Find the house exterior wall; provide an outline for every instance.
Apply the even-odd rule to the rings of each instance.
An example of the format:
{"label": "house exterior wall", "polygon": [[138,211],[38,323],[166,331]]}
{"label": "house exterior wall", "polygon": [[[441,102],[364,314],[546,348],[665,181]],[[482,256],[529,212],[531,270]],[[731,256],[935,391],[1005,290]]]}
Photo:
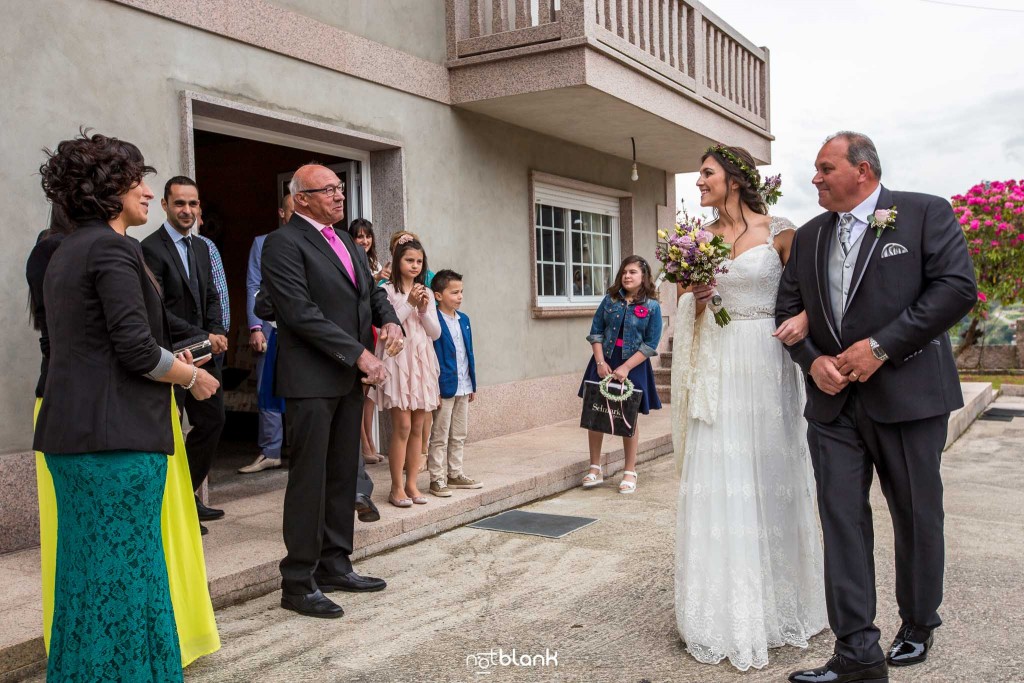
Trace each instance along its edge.
{"label": "house exterior wall", "polygon": [[443,2],[432,0],[397,0],[362,2],[339,2],[335,0],[269,0],[273,4],[346,31],[438,64],[443,64],[446,58],[445,31],[445,8]]}
{"label": "house exterior wall", "polygon": [[[167,178],[184,170],[181,92],[192,91],[397,141],[401,147],[408,225],[381,227],[389,231],[405,226],[424,236],[432,268],[452,267],[466,275],[466,310],[473,318],[481,385],[490,387],[495,407],[517,394],[513,383],[550,377],[555,394],[548,396],[543,383],[532,385],[530,400],[536,412],[521,415],[487,408],[488,390],[483,391],[480,413],[504,424],[479,424],[478,434],[492,434],[561,419],[575,412],[560,394],[581,371],[589,351],[585,340],[590,318],[537,319],[532,316],[530,236],[532,229],[529,182],[533,170],[632,192],[635,251],[652,258],[658,206],[668,203],[665,172],[640,166],[640,182],[629,182],[629,162],[391,87],[387,87],[187,26],[122,4],[97,0],[51,0],[45,3],[17,3],[10,18],[18,27],[4,48],[23,65],[4,73],[8,95],[0,105],[7,128],[0,144],[5,161],[0,176],[12,199],[2,207],[2,285],[8,294],[0,308],[8,359],[0,405],[0,453],[25,453],[30,446],[32,390],[38,368],[38,346],[27,319],[24,262],[38,232],[46,226],[47,210],[35,171],[43,160],[42,149],[74,135],[81,124],[135,142],[160,173],[148,181],[158,192]],[[309,12],[326,21],[337,3],[282,1],[276,4]],[[164,214],[154,202],[148,225],[131,231],[140,239],[160,224]],[[393,44],[409,46],[416,27],[399,22]],[[339,25],[354,30],[365,24],[351,12],[335,12]],[[381,3],[382,11],[403,15],[402,3]],[[426,12],[421,23],[436,23],[437,16]],[[430,3],[443,22],[443,5]],[[443,49],[443,33],[437,34],[437,50]]]}

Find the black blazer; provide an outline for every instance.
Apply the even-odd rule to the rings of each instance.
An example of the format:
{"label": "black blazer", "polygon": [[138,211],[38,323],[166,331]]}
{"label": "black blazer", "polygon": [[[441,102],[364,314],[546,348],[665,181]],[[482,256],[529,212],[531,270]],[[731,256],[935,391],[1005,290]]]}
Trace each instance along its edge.
{"label": "black blazer", "polygon": [[63,241],[64,235],[60,233],[48,234],[49,230],[42,232],[26,263],[26,277],[30,291],[30,306],[33,325],[40,332],[39,339],[41,358],[40,374],[35,391],[36,398],[42,397],[45,386],[48,369],[50,344],[45,318],[46,314],[43,291],[45,274],[52,256]]}
{"label": "black blazer", "polygon": [[201,300],[196,301],[191,291],[183,263],[176,247],[162,224],[157,230],[142,240],[142,247],[146,262],[161,286],[172,338],[175,342],[201,335],[207,336],[211,333],[224,335],[219,297],[212,281],[212,268],[209,248],[204,241],[193,236],[192,243],[198,265],[197,275]]}
{"label": "black blazer", "polygon": [[383,289],[375,284],[363,249],[356,246],[346,231],[336,231],[352,258],[358,281],[355,285],[345,273],[341,262],[323,236],[297,212],[288,223],[267,236],[262,253],[262,290],[257,301],[256,313],[261,319],[276,320],[278,327],[278,353],[275,371],[275,394],[287,398],[325,398],[347,395],[362,374],[355,365],[362,351],[373,348],[372,326],[400,322]]}
{"label": "black blazer", "polygon": [[44,278],[44,296],[50,348],[49,370],[34,438],[34,449],[46,453],[69,454],[121,450],[172,454],[174,449],[171,418],[171,388],[143,376],[155,368],[161,357],[161,346],[169,348],[169,330],[157,284],[146,271],[139,242],[120,235],[102,221],[91,221],[81,224],[54,253]]}
{"label": "black blazer", "polygon": [[[947,200],[920,193],[894,192],[882,187],[876,209],[898,208],[895,229],[885,229],[879,238],[870,226],[863,236],[845,312],[832,311],[828,287],[828,257],[837,231],[838,213],[822,213],[797,230],[790,257],[783,274],[778,294],[776,317],[778,324],[805,309],[809,315],[810,330],[808,338],[787,349],[806,374],[818,355],[836,355],[856,342],[873,336],[890,358],[867,382],[856,385],[870,419],[882,423],[903,422],[946,414],[964,405],[948,330],[968,313],[977,300],[974,272],[964,236]],[[849,386],[834,397],[819,390],[808,374],[806,418],[828,423],[837,417],[850,393]],[[836,316],[841,316],[841,336],[835,324]]]}

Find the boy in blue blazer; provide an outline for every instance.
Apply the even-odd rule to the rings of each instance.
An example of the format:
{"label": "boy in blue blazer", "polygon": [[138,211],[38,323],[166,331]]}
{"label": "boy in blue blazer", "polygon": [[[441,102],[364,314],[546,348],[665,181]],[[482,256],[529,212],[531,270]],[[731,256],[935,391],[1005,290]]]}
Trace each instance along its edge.
{"label": "boy in blue blazer", "polygon": [[436,272],[430,285],[436,300],[442,336],[433,342],[440,368],[439,385],[441,402],[433,414],[433,424],[429,441],[428,466],[431,494],[441,497],[451,496],[451,489],[477,489],[483,487],[481,483],[465,475],[463,468],[464,445],[468,434],[468,404],[474,400],[476,388],[475,366],[470,321],[468,316],[459,311],[463,297],[462,275],[448,269]]}

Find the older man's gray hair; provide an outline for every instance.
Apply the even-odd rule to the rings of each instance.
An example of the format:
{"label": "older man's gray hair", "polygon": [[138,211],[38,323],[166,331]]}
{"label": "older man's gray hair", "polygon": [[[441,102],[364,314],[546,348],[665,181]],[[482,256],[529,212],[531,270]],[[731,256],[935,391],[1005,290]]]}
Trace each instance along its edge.
{"label": "older man's gray hair", "polygon": [[838,138],[845,139],[848,143],[847,161],[855,166],[866,162],[878,181],[882,176],[882,170],[879,157],[873,141],[866,135],[852,131],[840,131],[827,137],[824,144]]}

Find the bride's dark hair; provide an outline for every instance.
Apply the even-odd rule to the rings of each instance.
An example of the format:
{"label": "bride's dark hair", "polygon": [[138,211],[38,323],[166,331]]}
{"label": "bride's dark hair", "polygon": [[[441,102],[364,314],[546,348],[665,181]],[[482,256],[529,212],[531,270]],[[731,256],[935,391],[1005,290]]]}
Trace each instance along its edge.
{"label": "bride's dark hair", "polygon": [[745,148],[720,145],[715,147],[709,148],[701,158],[701,164],[709,157],[714,158],[723,169],[727,177],[726,188],[726,203],[729,199],[732,191],[732,186],[729,180],[735,181],[739,189],[741,203],[745,204],[752,212],[764,215],[768,215],[768,208],[759,190],[761,182],[760,175],[756,168],[756,163],[750,153]]}
{"label": "bride's dark hair", "polygon": [[[768,207],[758,189],[760,185],[760,175],[756,168],[756,163],[749,151],[741,147],[718,145],[708,149],[701,158],[702,165],[709,157],[714,158],[722,168],[726,176],[726,190],[724,206],[725,214],[730,218],[727,206],[733,189],[731,180],[735,182],[738,187],[740,203],[756,214],[768,215]],[[745,227],[743,233],[737,236],[736,240],[750,228],[741,208],[741,217]],[[719,218],[718,209],[714,208],[715,220]]]}

